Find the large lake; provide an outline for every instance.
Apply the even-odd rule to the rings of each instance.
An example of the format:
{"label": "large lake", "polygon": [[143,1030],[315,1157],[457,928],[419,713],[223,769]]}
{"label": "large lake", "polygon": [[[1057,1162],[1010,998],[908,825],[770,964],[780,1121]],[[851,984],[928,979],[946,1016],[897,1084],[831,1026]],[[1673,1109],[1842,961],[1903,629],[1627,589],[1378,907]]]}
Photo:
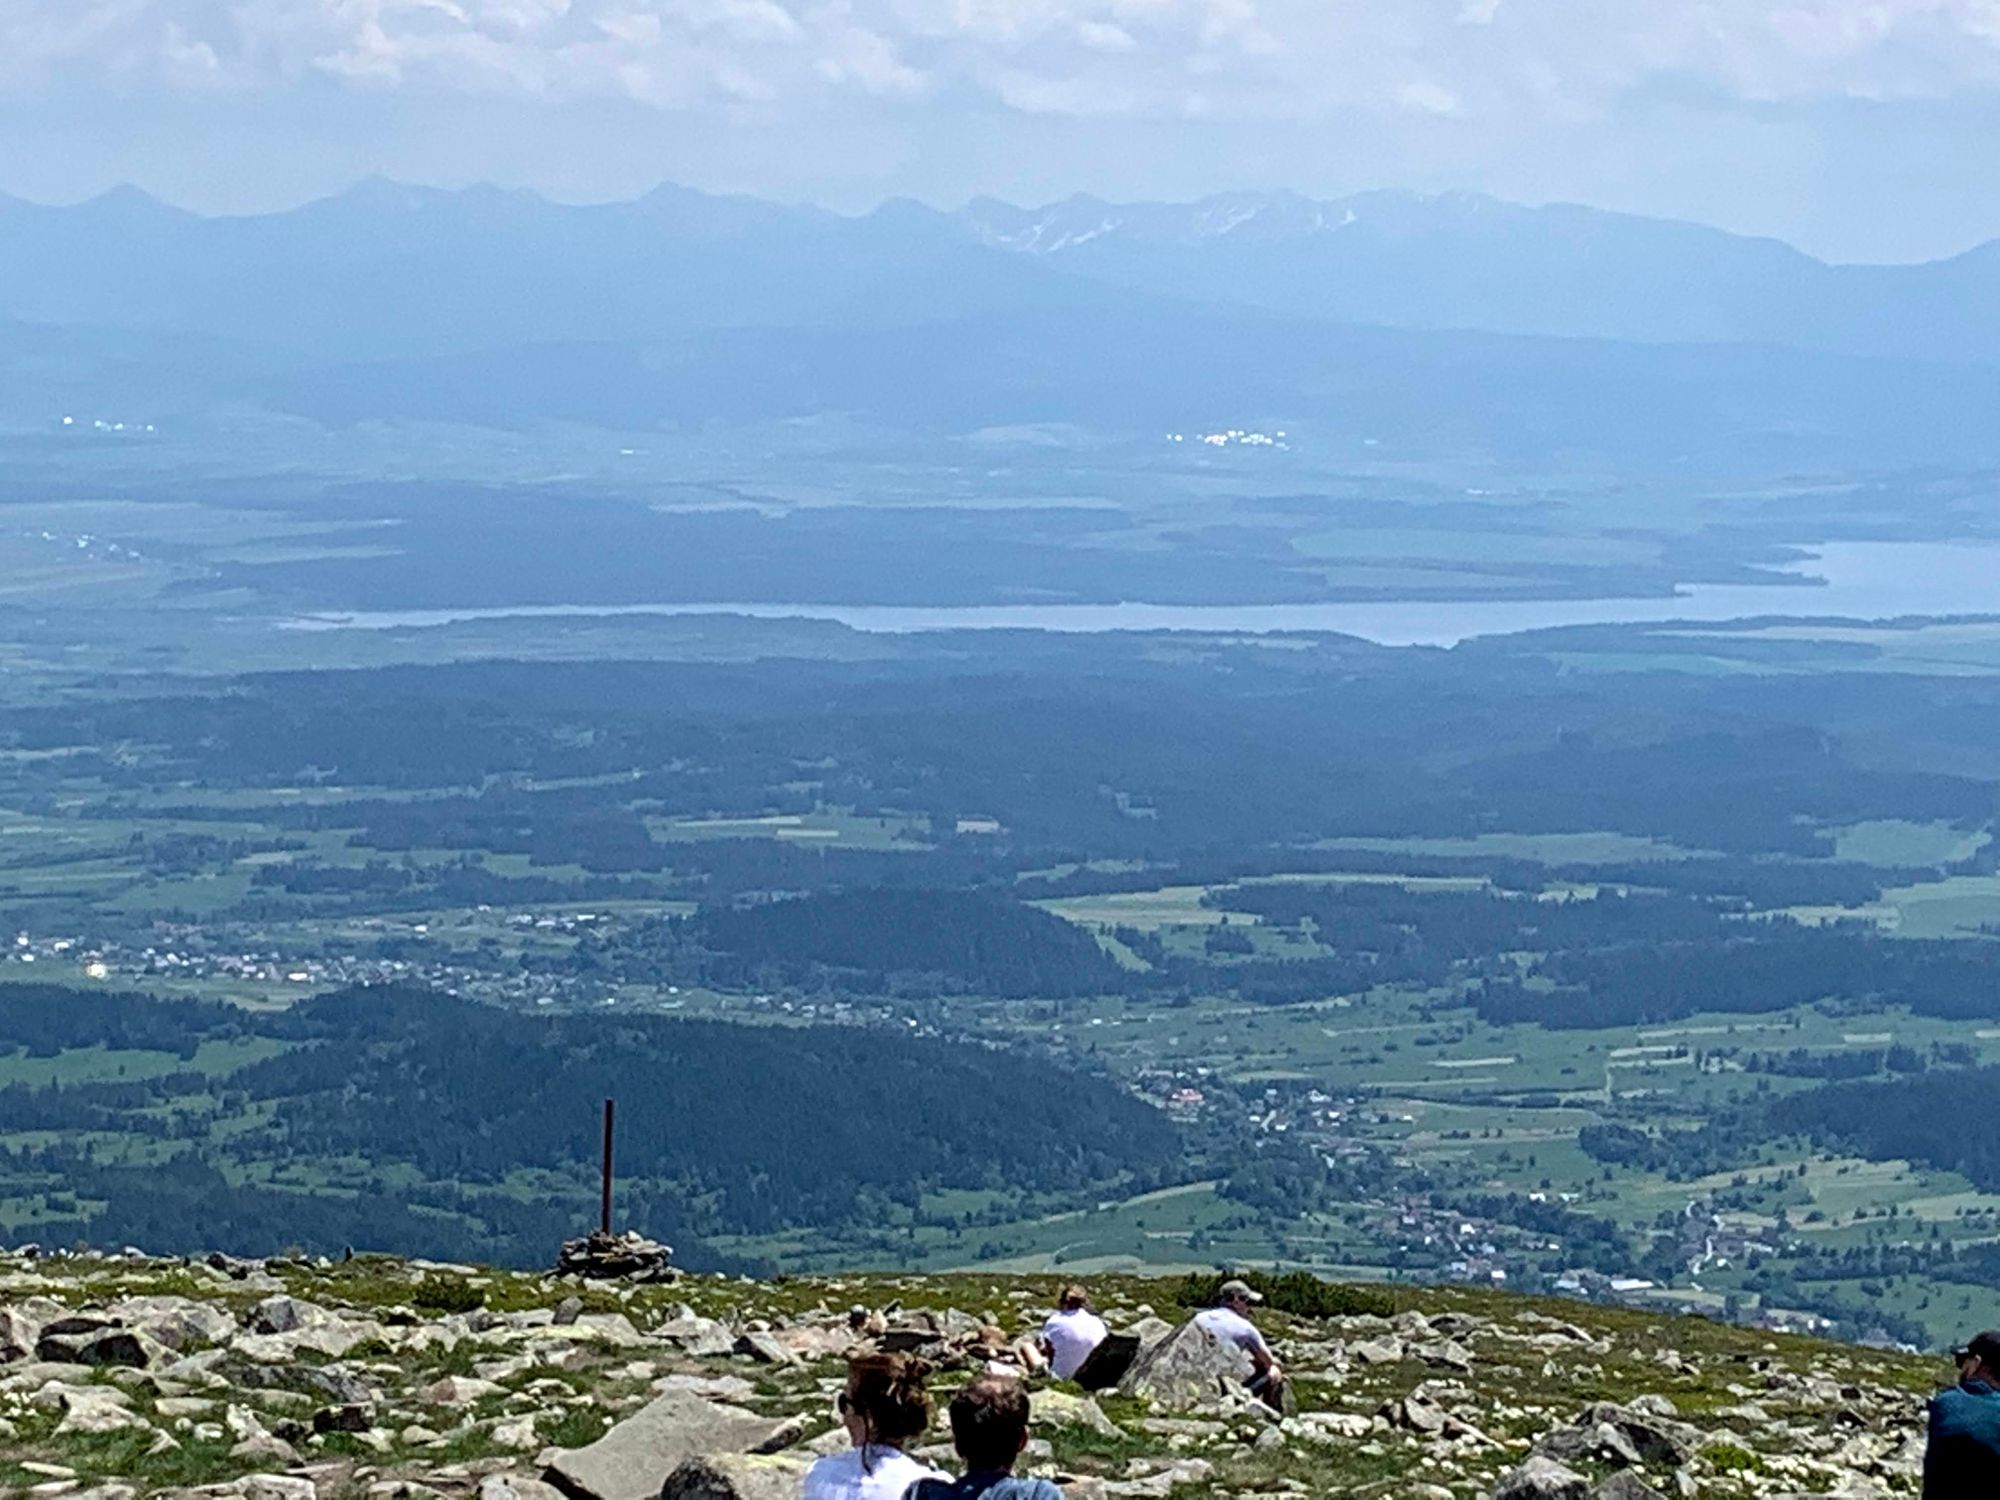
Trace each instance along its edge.
{"label": "large lake", "polygon": [[1291,605],[1050,604],[948,607],[895,607],[836,604],[768,604],[556,605],[317,614],[286,621],[287,628],[309,630],[418,628],[499,619],[733,614],[764,618],[823,618],[865,631],[894,632],[965,629],[1029,629],[1071,632],[1182,630],[1213,632],[1334,632],[1392,645],[1452,645],[1469,638],[1553,627],[1603,623],[1710,622],[1765,616],[1878,620],[1917,616],[2000,615],[2000,543],[1842,542],[1814,546],[1809,557],[1783,570],[1805,580],[1797,584],[1685,585],[1675,596],[1554,600],[1376,601]]}

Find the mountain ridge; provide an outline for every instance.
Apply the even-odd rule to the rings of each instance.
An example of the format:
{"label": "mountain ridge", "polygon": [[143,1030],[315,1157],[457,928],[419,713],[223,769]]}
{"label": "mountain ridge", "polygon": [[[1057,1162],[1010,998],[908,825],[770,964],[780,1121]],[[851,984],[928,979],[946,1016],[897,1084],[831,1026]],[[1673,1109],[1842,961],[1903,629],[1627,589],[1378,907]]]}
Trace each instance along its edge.
{"label": "mountain ridge", "polygon": [[[1752,234],[1692,220],[1606,208],[1567,199],[1532,205],[1476,191],[1370,188],[1322,199],[1290,189],[1232,189],[1185,199],[1116,199],[1082,191],[1036,203],[1019,203],[991,194],[976,194],[954,209],[906,195],[891,195],[865,211],[847,212],[807,202],[766,198],[752,193],[712,191],[668,180],[628,197],[567,201],[535,189],[481,180],[453,186],[420,183],[372,173],[340,189],[267,210],[209,213],[181,205],[128,181],[67,204],[0,192],[0,210],[17,209],[57,215],[124,203],[147,205],[183,219],[207,223],[230,223],[289,218],[342,203],[438,203],[506,200],[558,212],[584,215],[630,209],[653,203],[731,205],[769,215],[807,216],[826,222],[858,223],[886,216],[918,215],[980,227],[990,214],[1044,218],[1061,213],[1091,210],[1156,221],[1184,214],[1212,221],[1221,213],[1240,208],[1245,223],[1263,218],[1266,208],[1310,216],[1312,231],[1362,221],[1358,208],[1463,210],[1462,216],[1581,218],[1648,226],[1668,226],[1727,241],[1777,246],[1800,259],[1829,267],[1893,269],[1947,264],[1985,252],[2000,253],[2000,239],[1984,241],[1960,251],[1915,262],[1836,261],[1812,254],[1777,236]],[[1214,237],[1230,230],[1210,227]]]}
{"label": "mountain ridge", "polygon": [[1185,204],[1115,203],[1083,195],[1030,209],[983,197],[951,212],[896,198],[858,215],[664,184],[633,200],[574,205],[487,184],[445,190],[370,178],[343,192],[273,214],[204,218],[125,188],[65,209],[0,199],[0,319],[124,326],[250,338],[349,359],[394,357],[538,342],[651,337],[728,327],[897,325],[1082,306],[1118,296],[1168,316],[1172,306],[1243,307],[1336,323],[1657,343],[1758,343],[1853,355],[2000,363],[2000,246],[1910,267],[1825,263],[1777,240],[1567,204],[1526,207],[1475,194],[1379,191],[1322,201],[1291,193],[1223,193]]}
{"label": "mountain ridge", "polygon": [[[625,203],[564,206],[515,188],[431,189],[375,179],[283,214],[203,219],[131,190],[62,209],[0,199],[0,325],[89,333],[66,349],[48,332],[0,341],[0,411],[14,427],[46,433],[65,416],[115,403],[118,420],[201,420],[248,405],[328,423],[431,421],[518,430],[552,422],[633,430],[848,414],[893,430],[967,432],[1054,421],[1126,436],[1259,423],[1336,444],[1566,461],[1567,456],[1722,468],[1993,461],[1987,386],[2000,362],[2000,246],[1918,268],[1829,266],[1774,241],[1572,207],[1526,209],[1471,195],[1374,194],[1324,204],[1296,195],[1224,195],[1191,205],[1121,206],[1079,197],[1041,215],[983,199],[955,215],[897,199],[859,216],[665,185]],[[105,330],[136,336],[123,359]]]}

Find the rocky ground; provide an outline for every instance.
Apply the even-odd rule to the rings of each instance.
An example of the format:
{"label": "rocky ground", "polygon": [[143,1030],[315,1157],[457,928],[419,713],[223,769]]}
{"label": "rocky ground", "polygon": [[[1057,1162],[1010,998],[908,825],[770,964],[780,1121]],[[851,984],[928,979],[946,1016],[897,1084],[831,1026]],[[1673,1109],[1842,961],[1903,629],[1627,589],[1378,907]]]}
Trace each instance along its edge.
{"label": "rocky ground", "polygon": [[[939,1357],[942,1396],[1002,1347],[1039,1324],[1056,1290],[1051,1278],[881,1277],[753,1282],[699,1276],[632,1286],[387,1259],[194,1263],[126,1257],[0,1257],[0,1495],[116,1500],[166,1493],[260,1500],[472,1500],[760,1500],[794,1495],[803,1463],[843,1441],[833,1415],[854,1304],[870,1309],[873,1337]],[[1298,1413],[1280,1420],[1236,1396],[1189,1342],[1143,1360],[1123,1391],[1094,1395],[1038,1379],[1029,1467],[1082,1498],[1339,1495],[1639,1500],[1647,1496],[1914,1495],[1922,1456],[1922,1396],[1949,1373],[1940,1362],[1633,1312],[1443,1288],[1405,1288],[1384,1316],[1263,1319],[1295,1379]],[[1178,1283],[1097,1277],[1091,1286],[1109,1323],[1162,1339],[1187,1313],[1171,1302]]]}

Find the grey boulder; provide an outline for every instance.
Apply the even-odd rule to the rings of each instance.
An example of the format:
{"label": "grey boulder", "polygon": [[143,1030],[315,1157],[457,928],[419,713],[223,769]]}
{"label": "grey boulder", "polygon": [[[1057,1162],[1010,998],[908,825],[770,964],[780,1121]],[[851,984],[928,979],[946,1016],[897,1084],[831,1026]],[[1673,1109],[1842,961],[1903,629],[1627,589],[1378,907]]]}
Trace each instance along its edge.
{"label": "grey boulder", "polygon": [[1638,1466],[1644,1461],[1640,1452],[1619,1427],[1603,1422],[1589,1425],[1579,1422],[1547,1433],[1534,1447],[1534,1453],[1561,1462],[1592,1461],[1610,1465]]}
{"label": "grey boulder", "polygon": [[1245,1385],[1253,1370],[1249,1356],[1237,1346],[1218,1339],[1191,1319],[1153,1346],[1141,1352],[1119,1384],[1120,1393],[1146,1397],[1162,1406],[1189,1407],[1210,1403]]}
{"label": "grey boulder", "polygon": [[174,1296],[136,1296],[121,1300],[111,1307],[110,1312],[126,1326],[137,1328],[168,1348],[177,1351],[225,1342],[236,1333],[236,1322],[225,1309],[190,1298]]}
{"label": "grey boulder", "polygon": [[1699,1434],[1695,1428],[1656,1411],[1650,1403],[1643,1408],[1636,1402],[1624,1405],[1610,1402],[1596,1402],[1585,1408],[1577,1420],[1578,1426],[1607,1426],[1617,1431],[1631,1446],[1645,1463],[1679,1467],[1689,1462],[1699,1442]]}
{"label": "grey boulder", "polygon": [[479,1483],[478,1500],[562,1500],[561,1492],[543,1481],[510,1472],[496,1472],[485,1476]]}
{"label": "grey boulder", "polygon": [[251,1331],[256,1334],[275,1335],[294,1332],[325,1320],[327,1314],[318,1306],[284,1295],[276,1295],[263,1300],[251,1310],[247,1321]]}
{"label": "grey boulder", "polygon": [[787,1424],[679,1390],[669,1390],[583,1448],[558,1451],[542,1477],[576,1500],[657,1500],[667,1477],[687,1459],[750,1453],[771,1443]]}
{"label": "grey boulder", "polygon": [[657,1500],[795,1500],[802,1488],[807,1465],[796,1459],[766,1456],[716,1455],[687,1459],[667,1476]]}
{"label": "grey boulder", "polygon": [[1057,1390],[1036,1390],[1030,1396],[1030,1429],[1081,1427],[1100,1436],[1114,1438],[1121,1436],[1121,1432],[1091,1397],[1071,1395]]}
{"label": "grey boulder", "polygon": [[735,1335],[719,1321],[698,1316],[692,1309],[683,1305],[667,1320],[652,1330],[653,1338],[679,1345],[683,1352],[693,1357],[712,1357],[731,1353],[735,1347]]}
{"label": "grey boulder", "polygon": [[0,1364],[27,1359],[35,1354],[39,1333],[39,1326],[17,1307],[0,1305]]}
{"label": "grey boulder", "polygon": [[750,1331],[742,1334],[736,1339],[734,1347],[736,1353],[747,1355],[761,1363],[777,1365],[786,1365],[798,1363],[798,1357],[774,1335],[767,1331]]}
{"label": "grey boulder", "polygon": [[1630,1470],[1616,1473],[1603,1480],[1591,1491],[1590,1500],[1666,1500],[1662,1493]]}
{"label": "grey boulder", "polygon": [[1493,1500],[1588,1500],[1589,1482],[1579,1473],[1549,1458],[1537,1455],[1531,1457],[1500,1480],[1493,1494]]}
{"label": "grey boulder", "polygon": [[91,1366],[122,1366],[143,1369],[153,1364],[163,1352],[163,1346],[135,1329],[105,1328],[91,1332],[65,1333],[44,1333],[37,1346],[37,1354],[41,1359]]}

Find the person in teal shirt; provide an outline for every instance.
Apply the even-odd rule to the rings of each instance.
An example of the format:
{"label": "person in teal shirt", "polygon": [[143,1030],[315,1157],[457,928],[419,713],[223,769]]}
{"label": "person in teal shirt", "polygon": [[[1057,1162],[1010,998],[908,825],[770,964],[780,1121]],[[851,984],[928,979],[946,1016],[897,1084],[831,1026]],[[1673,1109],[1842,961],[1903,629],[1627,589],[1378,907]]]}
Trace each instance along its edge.
{"label": "person in teal shirt", "polygon": [[1985,1331],[1952,1354],[1959,1368],[1958,1384],[1939,1393],[1930,1403],[1923,1489],[1924,1500],[1964,1500],[2000,1496],[2000,1331]]}
{"label": "person in teal shirt", "polygon": [[1064,1500],[1062,1489],[1046,1479],[1016,1477],[1012,1471],[1028,1441],[1030,1404],[1020,1379],[987,1375],[973,1380],[953,1398],[948,1408],[954,1446],[967,1472],[957,1480],[923,1479],[909,1486],[902,1500]]}

